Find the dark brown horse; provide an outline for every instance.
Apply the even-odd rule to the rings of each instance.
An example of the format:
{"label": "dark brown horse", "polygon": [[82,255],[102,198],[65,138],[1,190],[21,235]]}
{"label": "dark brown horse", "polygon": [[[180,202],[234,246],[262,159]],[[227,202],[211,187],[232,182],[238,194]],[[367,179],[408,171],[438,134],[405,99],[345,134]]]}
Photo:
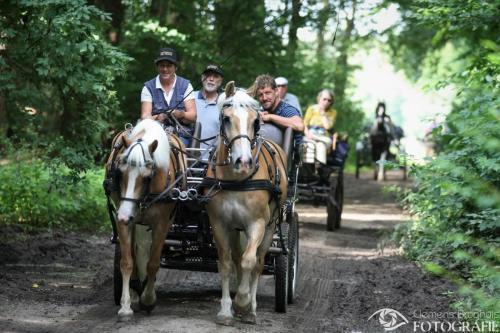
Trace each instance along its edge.
{"label": "dark brown horse", "polygon": [[389,155],[389,150],[391,142],[391,134],[390,125],[384,115],[377,115],[374,123],[370,130],[370,139],[371,145],[372,161],[374,168],[374,179],[380,181],[385,179],[385,170],[384,165]]}

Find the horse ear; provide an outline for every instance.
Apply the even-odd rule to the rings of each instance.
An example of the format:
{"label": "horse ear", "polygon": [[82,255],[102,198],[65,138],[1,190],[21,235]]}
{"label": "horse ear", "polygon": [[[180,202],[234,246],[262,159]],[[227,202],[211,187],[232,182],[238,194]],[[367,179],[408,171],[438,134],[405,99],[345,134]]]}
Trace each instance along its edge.
{"label": "horse ear", "polygon": [[235,93],[235,82],[233,81],[229,81],[231,82],[228,82],[225,88],[225,93],[226,97],[229,97],[234,95]]}
{"label": "horse ear", "polygon": [[149,146],[149,152],[151,156],[155,150],[156,150],[158,145],[158,141],[156,140],[154,140]]}
{"label": "horse ear", "polygon": [[122,138],[122,142],[125,148],[127,148],[132,144],[132,140],[129,138],[127,134],[123,134],[121,138]]}

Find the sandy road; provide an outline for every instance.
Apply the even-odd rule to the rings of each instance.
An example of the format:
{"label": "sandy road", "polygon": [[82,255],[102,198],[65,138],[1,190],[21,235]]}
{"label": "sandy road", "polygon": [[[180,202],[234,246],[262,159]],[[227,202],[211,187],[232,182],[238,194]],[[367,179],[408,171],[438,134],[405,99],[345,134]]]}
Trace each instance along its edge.
{"label": "sandy road", "polygon": [[447,312],[449,300],[444,294],[454,287],[444,281],[422,273],[420,269],[397,254],[397,250],[389,245],[381,246],[384,238],[396,224],[405,221],[407,217],[395,203],[393,198],[382,193],[382,185],[398,184],[399,174],[389,174],[389,181],[381,184],[370,180],[367,173],[360,181],[348,175],[345,183],[346,189],[342,228],[336,232],[327,232],[325,226],[326,208],[306,205],[297,205],[300,218],[300,271],[296,303],[290,306],[286,314],[274,313],[274,277],[262,277],[258,294],[258,325],[248,325],[237,322],[235,327],[222,327],[213,323],[219,304],[220,291],[218,274],[168,270],[162,269],[157,280],[158,304],[150,316],[139,312],[131,322],[118,323],[116,317],[117,307],[113,305],[111,271],[113,250],[104,237],[84,237],[74,234],[24,235],[15,242],[4,234],[0,248],[0,332],[246,332],[311,332],[368,333],[385,332],[377,317],[367,320],[376,311],[385,307],[400,311],[410,322],[392,332],[414,332],[411,321],[422,312]]}

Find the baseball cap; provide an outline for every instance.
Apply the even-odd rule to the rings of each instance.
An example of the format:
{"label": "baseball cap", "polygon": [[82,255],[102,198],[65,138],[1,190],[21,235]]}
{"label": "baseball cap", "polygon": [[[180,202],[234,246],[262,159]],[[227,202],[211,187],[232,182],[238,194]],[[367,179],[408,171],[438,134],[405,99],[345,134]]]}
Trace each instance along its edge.
{"label": "baseball cap", "polygon": [[276,79],[275,77],[275,82],[277,86],[284,86],[288,85],[288,80],[286,78],[282,77],[277,77]]}
{"label": "baseball cap", "polygon": [[224,74],[222,69],[218,66],[214,64],[210,64],[206,66],[206,67],[202,73],[203,74],[209,73],[210,72],[218,74],[224,77]]}
{"label": "baseball cap", "polygon": [[160,61],[166,60],[176,65],[177,65],[177,53],[175,49],[171,48],[161,48],[158,53],[157,57],[155,60],[155,64],[156,64]]}

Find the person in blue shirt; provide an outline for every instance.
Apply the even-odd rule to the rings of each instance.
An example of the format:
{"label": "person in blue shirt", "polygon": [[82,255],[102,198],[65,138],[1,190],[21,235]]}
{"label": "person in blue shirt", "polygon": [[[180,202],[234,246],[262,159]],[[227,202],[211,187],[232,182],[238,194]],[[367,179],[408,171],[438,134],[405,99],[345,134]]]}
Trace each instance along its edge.
{"label": "person in blue shirt", "polygon": [[209,149],[215,147],[220,126],[219,111],[217,107],[217,101],[220,93],[219,89],[223,81],[224,74],[222,69],[218,66],[214,64],[209,64],[204,70],[201,76],[202,88],[200,91],[195,92],[195,98],[197,113],[197,120],[201,125],[201,132],[200,139],[214,138],[205,142],[200,142],[200,148],[208,150],[202,152],[201,157],[203,160],[207,160],[209,156]]}
{"label": "person in blue shirt", "polygon": [[[188,125],[196,121],[197,113],[194,99],[193,88],[189,80],[177,75],[178,59],[176,50],[172,48],[161,48],[155,60],[158,75],[145,83],[141,93],[141,119],[150,118],[162,122],[168,131],[172,131],[173,124],[169,124],[165,111],[173,109],[172,115],[183,125]],[[179,135],[185,144],[187,145],[190,139],[191,134],[190,130],[187,126],[183,126],[179,131]]]}
{"label": "person in blue shirt", "polygon": [[267,74],[265,74],[257,77],[251,90],[254,92],[256,97],[264,110],[261,114],[263,121],[272,123],[283,128],[291,127],[296,132],[295,137],[295,145],[301,140],[301,134],[304,130],[304,124],[299,111],[291,105],[281,100],[276,83],[273,77]]}

